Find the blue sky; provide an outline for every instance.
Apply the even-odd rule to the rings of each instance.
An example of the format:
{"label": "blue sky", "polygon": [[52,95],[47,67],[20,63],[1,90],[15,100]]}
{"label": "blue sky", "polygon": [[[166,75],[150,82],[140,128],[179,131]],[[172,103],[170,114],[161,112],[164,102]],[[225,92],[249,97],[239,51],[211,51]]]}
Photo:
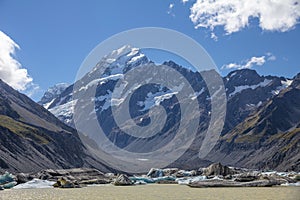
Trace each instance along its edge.
{"label": "blue sky", "polygon": [[[127,1],[121,0],[99,1],[60,0],[46,1],[30,0],[26,1],[18,0],[0,0],[0,30],[14,41],[21,48],[15,52],[14,58],[21,64],[20,68],[26,69],[34,84],[40,88],[32,97],[37,100],[45,89],[57,83],[62,82],[72,83],[80,65],[89,52],[99,43],[113,35],[129,29],[143,27],[162,27],[176,30],[189,36],[203,46],[213,59],[223,75],[236,68],[249,67],[257,70],[260,74],[292,77],[300,72],[300,61],[299,50],[300,44],[299,9],[297,5],[295,21],[290,27],[282,27],[275,22],[271,24],[260,23],[260,19],[255,17],[260,11],[253,7],[253,12],[247,25],[242,24],[229,28],[230,23],[235,20],[223,21],[221,25],[213,24],[205,24],[201,19],[202,13],[197,11],[198,7],[203,8],[202,4],[196,4],[196,1],[188,1],[184,3],[180,0],[133,0]],[[281,12],[273,12],[265,17],[275,17],[270,14],[277,15],[282,19],[291,22],[289,12],[285,9]],[[195,15],[194,21],[189,17],[193,11]],[[207,28],[194,28],[198,25],[203,26],[207,25]],[[210,37],[214,34],[218,37],[216,41]],[[294,0],[295,7],[299,1]],[[204,9],[211,10],[208,6]],[[282,0],[286,2],[293,0]]]}

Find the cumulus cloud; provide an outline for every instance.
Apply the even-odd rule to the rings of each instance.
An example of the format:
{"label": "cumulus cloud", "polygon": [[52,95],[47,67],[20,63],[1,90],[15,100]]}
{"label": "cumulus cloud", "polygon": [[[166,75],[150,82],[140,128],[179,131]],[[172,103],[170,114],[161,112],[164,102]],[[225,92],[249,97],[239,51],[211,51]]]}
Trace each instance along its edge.
{"label": "cumulus cloud", "polygon": [[[26,90],[28,85],[29,86],[33,84],[32,81],[34,80],[29,76],[27,70],[23,68],[22,67],[20,63],[14,58],[15,52],[16,49],[20,49],[20,48],[11,38],[1,31],[0,32],[0,79],[1,79],[13,87],[14,89],[22,91]],[[35,85],[36,89],[37,85]]]}
{"label": "cumulus cloud", "polygon": [[188,2],[190,0],[182,0],[180,1],[184,4]]}
{"label": "cumulus cloud", "polygon": [[239,31],[248,26],[251,18],[257,18],[259,21],[259,27],[263,30],[284,32],[293,29],[298,22],[300,15],[300,0],[197,0],[191,8],[190,18],[196,28],[209,28],[212,32],[216,26],[222,26],[227,34]]}
{"label": "cumulus cloud", "polygon": [[244,69],[248,68],[249,69],[253,67],[254,66],[260,66],[264,65],[267,61],[272,61],[276,60],[276,57],[271,53],[266,53],[266,55],[260,56],[258,57],[254,56],[249,59],[245,60],[240,63],[231,63],[224,65],[223,65],[221,69]]}

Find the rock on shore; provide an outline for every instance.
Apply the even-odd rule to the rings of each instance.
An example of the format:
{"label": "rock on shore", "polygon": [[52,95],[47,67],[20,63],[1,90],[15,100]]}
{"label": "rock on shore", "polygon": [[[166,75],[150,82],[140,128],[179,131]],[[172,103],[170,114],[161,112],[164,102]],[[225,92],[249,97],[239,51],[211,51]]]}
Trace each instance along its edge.
{"label": "rock on shore", "polygon": [[[267,187],[281,185],[299,185],[299,180],[300,174],[296,172],[267,172],[243,169],[224,166],[220,163],[216,163],[207,167],[196,170],[187,171],[176,168],[167,168],[165,169],[151,168],[147,174],[129,177],[124,174],[115,175],[111,173],[105,174],[99,170],[87,168],[64,169],[56,170],[51,169],[43,170],[35,174],[27,174],[21,173],[14,176],[8,173],[1,176],[2,183],[0,181],[0,189],[8,187],[4,184],[12,182],[13,183],[12,187],[17,183],[22,185],[15,187],[18,188],[33,188],[46,187],[73,188],[77,188],[95,184],[112,184],[116,186],[124,186],[144,184],[153,184],[157,183],[162,184],[176,184],[187,185],[191,187],[203,188],[208,187]],[[52,185],[49,183],[55,183]]]}
{"label": "rock on shore", "polygon": [[115,186],[124,186],[133,185],[133,181],[130,180],[128,176],[124,174],[120,174],[120,176],[119,174],[113,183]]}

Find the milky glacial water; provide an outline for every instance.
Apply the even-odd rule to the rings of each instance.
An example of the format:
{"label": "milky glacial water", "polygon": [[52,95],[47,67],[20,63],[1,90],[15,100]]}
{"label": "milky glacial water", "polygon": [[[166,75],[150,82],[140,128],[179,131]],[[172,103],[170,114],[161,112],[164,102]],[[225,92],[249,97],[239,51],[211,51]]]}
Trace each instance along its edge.
{"label": "milky glacial water", "polygon": [[95,186],[76,189],[21,189],[17,190],[15,189],[0,191],[0,199],[3,200],[53,200],[91,200],[95,199],[112,200],[116,200],[120,199],[125,200],[139,199],[146,200],[158,199],[169,200],[183,200],[188,199],[192,200],[196,199],[203,200],[300,200],[300,187],[280,187],[258,188],[193,188],[183,185],[167,185],[151,184],[153,185],[129,186],[118,186],[120,187],[109,185]]}

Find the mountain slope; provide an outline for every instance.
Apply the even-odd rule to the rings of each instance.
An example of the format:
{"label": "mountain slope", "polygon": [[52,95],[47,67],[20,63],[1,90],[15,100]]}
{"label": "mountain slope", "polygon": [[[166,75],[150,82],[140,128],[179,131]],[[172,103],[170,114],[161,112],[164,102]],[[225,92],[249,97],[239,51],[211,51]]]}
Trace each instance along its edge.
{"label": "mountain slope", "polygon": [[220,161],[227,164],[252,168],[274,169],[283,170],[289,170],[300,171],[300,74],[298,74],[289,87],[281,91],[278,95],[271,99],[263,106],[259,110],[239,124],[225,135],[209,156],[213,158],[214,161]]}
{"label": "mountain slope", "polygon": [[56,118],[56,117],[41,106],[34,102],[26,96],[16,91],[0,80],[0,161],[0,171],[27,172],[32,172],[47,168],[64,168],[88,166],[92,166],[107,170],[104,165],[94,159],[90,155],[81,142],[77,133],[73,128],[69,127]]}
{"label": "mountain slope", "polygon": [[[175,94],[183,89],[181,84],[174,84],[172,89],[153,84],[139,85],[133,86],[137,91],[129,90],[129,94],[132,94],[130,101],[130,114],[137,125],[142,126],[146,125],[150,122],[148,114],[150,108],[154,108],[159,105],[164,107],[168,116],[163,131],[159,133],[157,138],[152,137],[147,140],[130,137],[117,126],[112,113],[112,108],[117,107],[119,103],[128,100],[125,98],[113,99],[112,94],[118,81],[122,79],[127,72],[143,64],[150,65],[154,67],[161,67],[151,62],[139,49],[124,46],[101,59],[97,65],[79,81],[82,86],[81,88],[74,88],[74,84],[70,86],[57,97],[49,107],[49,110],[60,119],[67,124],[74,127],[73,114],[75,106],[79,106],[77,97],[82,93],[83,98],[86,91],[87,95],[92,88],[96,89],[96,94],[90,99],[85,101],[88,103],[79,105],[88,109],[81,113],[78,120],[82,126],[89,126],[89,121],[93,120],[91,113],[95,112],[99,123],[109,140],[119,147],[134,152],[148,152],[159,148],[167,144],[173,138],[180,123],[181,113],[179,104]],[[250,116],[252,116],[269,103],[271,99],[279,95],[280,92],[285,90],[291,85],[292,81],[283,77],[269,76],[261,76],[256,71],[247,69],[233,71],[223,78],[227,99],[227,109],[224,128],[221,134],[224,138],[231,134],[232,130]],[[218,75],[214,70],[198,73],[181,66],[171,61],[162,64],[178,71],[189,83],[195,92],[185,96],[187,102],[193,100],[197,100],[199,105],[200,113],[200,119],[196,137],[191,147],[175,162],[170,165],[182,168],[193,168],[206,165],[210,160],[215,161],[223,160],[231,165],[248,166],[252,166],[246,162],[242,165],[234,161],[227,160],[217,156],[212,155],[205,160],[199,160],[198,155],[204,136],[203,135],[208,126],[211,116],[211,97],[215,95],[209,93],[208,88],[202,77],[204,73],[212,80]],[[150,72],[143,72],[147,77],[147,81],[151,82],[154,77]],[[266,144],[260,143],[254,148],[259,149]],[[279,167],[280,163],[278,162],[271,166],[274,168]],[[261,169],[268,165],[257,165]],[[289,155],[284,158],[288,160],[291,158]],[[170,76],[169,81],[174,81]],[[169,77],[167,72],[164,76]],[[234,145],[228,149],[238,146]],[[193,120],[192,117],[186,120]],[[151,132],[152,128],[147,130]]]}

